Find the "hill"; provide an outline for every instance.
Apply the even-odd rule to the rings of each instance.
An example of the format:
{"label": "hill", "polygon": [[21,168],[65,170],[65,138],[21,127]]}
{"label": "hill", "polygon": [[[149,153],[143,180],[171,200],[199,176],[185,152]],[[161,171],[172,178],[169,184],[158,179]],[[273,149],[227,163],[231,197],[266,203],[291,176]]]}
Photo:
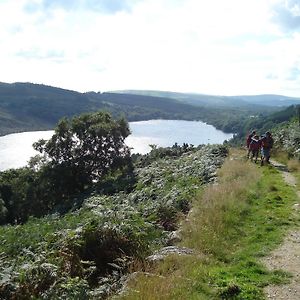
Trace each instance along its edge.
{"label": "hill", "polygon": [[[1,135],[12,132],[49,129],[53,128],[57,121],[64,116],[70,116],[92,110],[91,106],[87,97],[80,93],[53,87],[28,83],[16,83],[12,84],[0,83],[0,117]],[[100,102],[96,108],[98,109],[102,108]]]}
{"label": "hill", "polygon": [[253,108],[253,104],[264,107],[284,107],[286,106],[300,104],[300,98],[290,97],[279,95],[274,95],[268,94],[264,95],[232,96],[220,96],[200,94],[190,93],[182,93],[170,92],[158,91],[136,90],[126,90],[122,91],[112,91],[115,93],[124,93],[128,94],[150,96],[161,97],[165,97],[175,99],[185,103],[201,106],[205,106],[212,107],[210,106],[227,107],[236,107]]}
{"label": "hill", "polygon": [[[168,233],[176,228],[181,215],[188,211],[195,191],[208,182],[215,181],[216,171],[223,162],[228,150],[222,146],[206,146],[197,148],[179,148],[157,149],[149,155],[139,157],[135,164],[136,185],[129,190],[112,191],[112,187],[120,184],[116,179],[105,182],[107,188],[100,187],[88,195],[81,195],[83,203],[80,207],[63,215],[50,215],[43,218],[31,218],[25,224],[0,226],[0,299],[28,299],[32,297],[40,299],[103,299],[121,286],[125,275],[133,262],[147,256],[156,248],[166,243]],[[4,183],[2,179],[0,175],[0,185]],[[0,174],[4,176],[9,172],[4,172]]]}
{"label": "hill", "polygon": [[52,129],[59,119],[63,117],[69,117],[80,114],[84,112],[90,112],[100,110],[105,110],[109,111],[115,116],[122,114],[132,121],[163,118],[161,119],[200,119],[200,116],[207,112],[196,109],[192,106],[173,99],[158,97],[108,93],[98,93],[92,92],[86,93],[82,93],[49,86],[29,83],[17,83],[9,84],[0,82],[0,135],[14,132],[35,130]]}
{"label": "hill", "polygon": [[[228,149],[221,146],[206,146],[195,149],[181,149],[177,148],[157,149],[158,153],[139,157],[135,164],[136,183],[130,191],[119,191],[104,193],[102,189],[89,195],[82,195],[83,205],[63,215],[54,214],[41,218],[31,218],[25,224],[0,226],[0,299],[107,299],[126,285],[122,299],[264,299],[263,286],[282,283],[288,281],[288,275],[278,270],[271,272],[260,262],[261,257],[267,254],[280,243],[285,232],[298,222],[292,210],[296,195],[294,190],[283,182],[281,175],[273,168],[266,167],[262,168],[239,159],[240,153],[231,152],[231,157],[223,164]],[[175,251],[164,254],[159,263],[149,262],[149,255],[168,250],[189,250],[189,255],[181,255]],[[206,184],[215,180],[218,175],[218,184]],[[108,182],[109,187],[117,182]],[[187,214],[192,205],[192,210]]]}
{"label": "hill", "polygon": [[[0,299],[7,299],[57,299],[106,299],[126,285],[127,292],[122,299],[136,299],[136,293],[144,299],[179,299],[259,299],[264,299],[263,286],[287,282],[289,276],[284,272],[267,270],[260,260],[280,243],[285,232],[300,223],[293,209],[296,197],[295,190],[284,183],[280,173],[272,167],[261,167],[239,158],[246,153],[231,149],[229,159],[225,160],[229,150],[224,146],[212,145],[195,147],[188,146],[167,148],[154,148],[148,155],[134,155],[128,174],[110,174],[91,189],[71,198],[66,211],[61,203],[49,215],[40,218],[30,217],[28,221],[17,225],[14,218],[9,225],[0,226]],[[13,194],[8,184],[10,182],[29,198],[35,194],[30,185],[34,182],[34,173],[31,178],[28,167],[23,169],[0,172],[1,195],[0,200],[0,218],[10,212],[11,201],[3,202],[4,194],[10,198]],[[293,141],[292,146],[299,145],[298,124],[293,123],[294,132],[285,140],[286,134],[282,130],[278,136],[286,144],[288,140]],[[293,111],[293,106],[284,111],[269,117],[274,121],[283,120]],[[109,105],[121,105],[123,96],[112,99],[107,95]],[[163,256],[161,263],[157,264],[152,260],[166,251],[172,254],[168,257]],[[18,208],[24,203],[24,197],[15,197]],[[132,105],[139,99],[130,96],[128,102]],[[53,184],[45,191],[53,194]],[[22,177],[20,182],[16,176],[18,172]],[[187,252],[182,255],[173,249]],[[218,184],[209,184],[217,180]]]}
{"label": "hill", "polygon": [[243,143],[248,133],[252,130],[257,130],[258,134],[262,134],[269,130],[274,131],[278,127],[283,126],[288,123],[293,119],[299,118],[299,105],[292,105],[287,107],[282,110],[272,113],[266,116],[255,116],[250,118],[243,123],[245,124],[241,124],[240,129],[238,133],[231,142],[234,144],[238,144]]}
{"label": "hill", "polygon": [[52,129],[55,124],[63,117],[69,117],[86,112],[90,112],[100,110],[106,110],[111,112],[114,116],[124,114],[131,121],[162,118],[165,119],[175,118],[182,119],[198,119],[197,111],[195,114],[194,108],[189,105],[184,104],[172,99],[165,98],[122,94],[98,93],[93,92],[87,93],[82,93],[49,86],[27,83],[16,83],[12,84],[0,83],[0,135],[14,132],[35,130]]}
{"label": "hill", "polygon": [[[259,116],[263,117],[279,109],[275,106],[257,105],[259,96],[254,97],[247,96],[231,97],[152,91],[133,91],[96,93],[92,92],[83,93],[44,85],[28,83],[0,83],[0,135],[17,132],[52,129],[59,119],[76,115],[86,112],[94,112],[100,110],[110,111],[114,117],[123,115],[130,121],[157,119],[201,120],[223,131],[238,133],[251,116]],[[295,98],[290,98],[285,101],[299,101]],[[290,103],[281,100],[281,104]],[[271,104],[270,99],[266,103]],[[283,96],[276,96],[278,99]]]}

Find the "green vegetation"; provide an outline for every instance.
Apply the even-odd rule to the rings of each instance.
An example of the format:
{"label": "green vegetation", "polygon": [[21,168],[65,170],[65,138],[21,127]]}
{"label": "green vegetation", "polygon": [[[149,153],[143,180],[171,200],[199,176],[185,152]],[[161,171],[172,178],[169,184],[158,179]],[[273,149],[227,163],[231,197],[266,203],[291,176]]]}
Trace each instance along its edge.
{"label": "green vegetation", "polygon": [[129,148],[125,145],[124,140],[130,134],[128,124],[124,119],[116,121],[107,113],[99,112],[92,114],[84,114],[71,120],[63,119],[58,124],[52,137],[49,141],[41,140],[33,146],[42,154],[31,159],[30,166],[25,168],[8,170],[0,173],[0,191],[1,207],[0,222],[13,224],[25,222],[29,216],[41,216],[56,209],[62,212],[74,204],[73,198],[79,195],[96,184],[102,182],[105,177],[116,173],[129,175],[132,170]]}
{"label": "green vegetation", "polygon": [[300,159],[300,155],[299,151],[300,147],[300,128],[299,121],[293,120],[290,121],[280,126],[279,126],[274,130],[274,134],[273,134],[276,142],[275,145],[277,149],[283,151],[287,154],[287,158],[293,158]]}
{"label": "green vegetation", "polygon": [[[298,115],[299,109],[300,106],[293,105],[286,108],[280,111],[272,113],[268,115],[262,116],[254,116],[242,122],[238,125],[239,129],[238,133],[230,143],[237,145],[241,143],[245,143],[245,139],[249,132],[255,129],[259,134],[263,134],[267,131],[271,130],[273,132],[277,131],[279,127],[285,128],[289,123],[291,119],[295,119]],[[289,134],[287,129],[286,132],[281,134]],[[288,146],[282,145],[286,148]]]}
{"label": "green vegetation", "polygon": [[253,164],[235,160],[231,160],[226,162],[219,172],[219,184],[206,187],[204,191],[197,195],[193,203],[193,210],[183,228],[183,240],[180,244],[195,249],[195,255],[185,256],[170,256],[162,263],[144,269],[147,273],[142,273],[130,282],[128,293],[121,299],[263,299],[263,287],[271,283],[279,284],[289,280],[289,275],[279,271],[269,272],[259,260],[278,245],[287,229],[300,221],[291,214],[292,206],[296,198],[295,192],[283,182],[281,174],[271,167],[261,168]]}
{"label": "green vegetation", "polygon": [[217,107],[232,107],[234,108],[239,107],[250,108],[254,106],[254,105],[262,107],[262,106],[271,108],[272,107],[283,107],[298,104],[300,103],[300,98],[286,97],[287,96],[267,94],[248,96],[220,96],[210,95],[191,93],[186,93],[170,92],[160,91],[138,90],[124,90],[122,91],[115,91],[115,93],[149,96],[167,98],[175,99],[180,101],[186,103],[198,106]]}
{"label": "green vegetation", "polygon": [[[263,286],[274,283],[279,284],[289,280],[289,275],[279,271],[268,272],[261,262],[261,258],[272,250],[281,240],[285,231],[292,226],[300,222],[290,211],[296,196],[292,188],[284,184],[280,174],[271,167],[262,167],[237,159],[236,150],[219,171],[217,184],[206,184],[215,182],[218,170],[228,153],[226,146],[214,145],[194,147],[188,145],[159,148],[153,145],[150,154],[131,156],[123,140],[130,134],[128,124],[124,119],[114,120],[108,112],[97,112],[61,120],[55,129],[55,135],[48,141],[40,141],[34,146],[42,154],[32,159],[28,167],[0,172],[0,224],[5,224],[0,227],[0,299],[104,299],[120,290],[131,272],[128,293],[119,297],[129,299],[263,299]],[[226,131],[240,132],[240,137],[252,126],[263,131],[279,123],[284,123],[273,130],[277,152],[288,163],[291,170],[299,170],[299,130],[297,122],[285,123],[296,112],[294,107],[266,116],[263,106],[252,110],[245,103],[238,108],[225,105],[214,109],[208,106],[198,107],[183,103],[184,99],[174,99],[141,95],[88,93],[84,94],[37,85],[24,84],[6,85],[0,84],[0,97],[7,99],[0,104],[0,120],[13,120],[17,115],[20,123],[32,120],[31,126],[50,125],[60,116],[63,109],[73,105],[74,109],[67,112],[71,115],[104,107],[116,115],[121,111],[133,119],[154,118],[202,119]],[[170,233],[178,229],[180,222],[182,239],[180,245],[194,249],[194,254],[187,256],[170,256],[158,264],[147,262],[147,256],[172,241]],[[22,94],[25,105],[17,109],[21,98],[15,94],[15,87]],[[50,109],[45,109],[45,115],[38,113],[49,105]],[[257,114],[249,118],[249,111]],[[32,88],[37,96],[32,97]],[[55,105],[49,104],[55,98]],[[58,91],[62,96],[56,98]]]}
{"label": "green vegetation", "polygon": [[[299,103],[299,99],[273,95],[230,97],[160,92],[152,92],[142,91],[136,92],[127,91],[116,93],[103,93],[97,92],[81,93],[48,86],[28,83],[18,83],[10,84],[0,83],[0,135],[16,132],[25,131],[52,129],[62,117],[71,117],[83,113],[104,110],[108,111],[115,117],[119,117],[121,113],[130,121],[158,119],[200,120],[213,125],[217,128],[226,132],[241,133],[246,125],[254,119],[264,120],[272,112],[280,110],[280,105],[288,105],[292,103]],[[271,100],[274,102],[273,106],[269,105]],[[263,106],[262,103],[269,103]]]}
{"label": "green vegetation", "polygon": [[[0,226],[0,298],[30,299],[29,297],[47,299],[77,299],[104,298],[121,288],[128,272],[144,261],[145,257],[168,242],[168,232],[177,228],[178,222],[190,208],[191,199],[202,185],[214,179],[216,170],[222,163],[228,151],[224,146],[205,146],[194,148],[186,145],[182,147],[176,146],[167,149],[155,148],[148,156],[134,156],[134,180],[130,187],[123,181],[128,179],[128,172],[120,179],[120,172],[111,172],[91,188],[88,194],[80,194],[81,199],[69,197],[69,203],[73,203],[72,209],[64,214],[52,214],[42,218],[30,218],[25,224]],[[54,138],[49,143],[51,150],[54,140],[58,150],[61,146],[60,142],[66,140]],[[20,195],[18,199],[25,201],[24,196]],[[41,142],[39,145],[48,145]],[[24,195],[28,195],[25,189]]]}

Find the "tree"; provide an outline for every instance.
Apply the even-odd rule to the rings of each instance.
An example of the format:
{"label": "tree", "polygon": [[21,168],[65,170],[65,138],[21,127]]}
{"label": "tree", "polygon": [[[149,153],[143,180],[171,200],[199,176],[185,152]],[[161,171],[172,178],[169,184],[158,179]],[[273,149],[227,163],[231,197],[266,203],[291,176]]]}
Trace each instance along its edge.
{"label": "tree", "polygon": [[[35,196],[36,182],[36,173],[32,170],[28,168],[20,168],[18,169],[12,169],[0,172],[0,224],[1,222],[1,211],[2,209],[2,220],[5,220],[10,223],[18,223],[23,222],[27,220],[28,216],[33,215],[39,216],[43,213],[43,209],[44,205],[43,201]],[[3,219],[4,215],[6,219]]]}
{"label": "tree", "polygon": [[0,225],[4,224],[8,221],[6,219],[8,210],[7,209],[4,202],[2,198],[0,196]]}
{"label": "tree", "polygon": [[70,119],[64,118],[59,122],[51,139],[47,141],[41,140],[34,144],[34,148],[39,151],[47,162],[44,166],[50,177],[56,177],[57,184],[67,193],[72,189],[82,191],[108,173],[124,166],[130,161],[130,149],[124,144],[125,139],[130,133],[128,122],[124,119],[114,120],[108,112],[98,112],[85,114]]}

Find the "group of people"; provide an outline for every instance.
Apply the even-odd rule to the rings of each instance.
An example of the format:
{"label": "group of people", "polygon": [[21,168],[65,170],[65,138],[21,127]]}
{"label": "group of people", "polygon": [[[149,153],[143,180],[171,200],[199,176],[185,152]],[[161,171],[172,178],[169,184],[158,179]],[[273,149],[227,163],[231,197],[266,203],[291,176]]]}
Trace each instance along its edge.
{"label": "group of people", "polygon": [[247,147],[248,151],[247,156],[249,158],[256,163],[258,158],[259,152],[261,153],[261,165],[264,165],[264,163],[270,163],[270,153],[271,149],[273,146],[274,141],[270,132],[268,131],[263,135],[260,136],[256,134],[256,131],[252,131],[248,136],[246,142]]}

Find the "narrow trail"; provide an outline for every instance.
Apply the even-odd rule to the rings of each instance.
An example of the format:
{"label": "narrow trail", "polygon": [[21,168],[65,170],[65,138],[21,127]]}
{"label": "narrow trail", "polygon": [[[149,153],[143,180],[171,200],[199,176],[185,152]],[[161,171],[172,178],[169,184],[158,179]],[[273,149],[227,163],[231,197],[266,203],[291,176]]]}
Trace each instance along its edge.
{"label": "narrow trail", "polygon": [[[263,263],[271,270],[282,270],[290,273],[292,277],[289,284],[281,285],[272,285],[268,286],[264,289],[267,299],[271,299],[300,300],[300,228],[298,227],[290,231],[289,231],[280,247],[273,251],[268,257],[264,258]],[[281,171],[284,179],[287,184],[296,188],[297,188],[296,179],[288,170],[286,166],[272,160],[272,165],[276,168]],[[297,190],[298,199],[294,202],[293,208],[294,214],[300,214],[300,191]]]}

